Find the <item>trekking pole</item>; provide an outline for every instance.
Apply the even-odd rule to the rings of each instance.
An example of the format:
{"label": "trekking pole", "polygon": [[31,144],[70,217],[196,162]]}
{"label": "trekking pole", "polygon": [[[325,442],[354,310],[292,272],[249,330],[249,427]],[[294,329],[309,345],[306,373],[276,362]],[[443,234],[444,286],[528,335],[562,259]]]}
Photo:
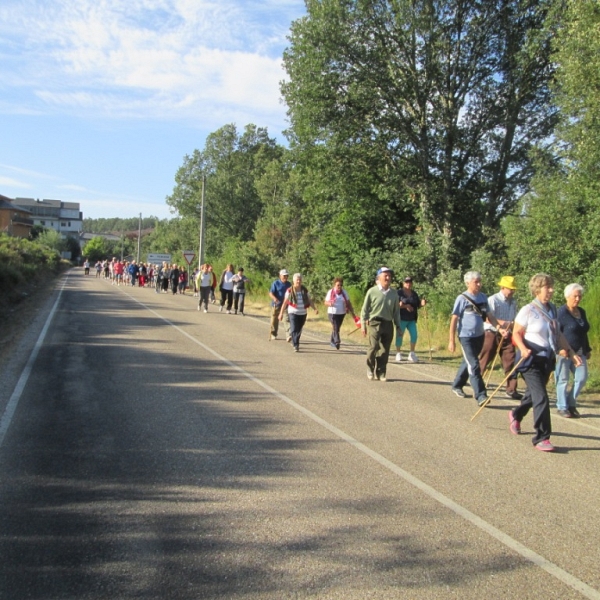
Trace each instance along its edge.
{"label": "trekking pole", "polygon": [[485,384],[486,390],[491,376],[491,375],[495,367],[496,362],[500,353],[502,342],[502,338],[498,344],[497,348],[492,364],[491,368],[489,370],[486,365],[487,379],[486,381],[485,379]]}
{"label": "trekking pole", "polygon": [[522,356],[517,363],[509,373],[493,392],[485,401],[479,408],[477,412],[473,416],[470,420],[472,422],[479,414],[490,402],[493,397],[500,389],[502,385],[504,385],[506,381],[510,378],[526,358]]}
{"label": "trekking pole", "polygon": [[431,334],[429,324],[428,313],[427,306],[424,306],[424,313],[426,326],[426,330],[428,335],[429,360],[429,362],[432,362],[432,355],[431,338]]}

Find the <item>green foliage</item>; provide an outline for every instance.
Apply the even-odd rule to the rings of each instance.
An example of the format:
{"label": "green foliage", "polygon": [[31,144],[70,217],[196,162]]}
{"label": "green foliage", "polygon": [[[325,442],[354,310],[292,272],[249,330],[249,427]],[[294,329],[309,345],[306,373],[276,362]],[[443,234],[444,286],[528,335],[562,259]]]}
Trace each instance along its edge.
{"label": "green foliage", "polygon": [[47,228],[38,236],[37,241],[41,244],[47,247],[57,251],[59,253],[63,251],[64,247],[64,242],[60,233],[54,229],[50,228]]}
{"label": "green foliage", "polygon": [[281,88],[289,107],[290,135],[299,163],[311,177],[309,189],[313,223],[325,226],[335,211],[347,211],[349,218],[357,221],[366,239],[362,250],[385,249],[386,241],[423,231],[421,249],[428,252],[426,277],[431,282],[441,270],[466,264],[470,253],[477,248],[481,226],[497,227],[502,217],[513,208],[531,178],[530,148],[551,134],[555,119],[548,86],[552,73],[549,42],[553,32],[542,27],[552,0],[493,2],[454,0],[430,2],[408,0],[363,2],[344,2],[340,0],[308,0],[306,16],[294,23],[284,63],[290,79]]}
{"label": "green foliage", "polygon": [[[129,232],[138,232],[140,225],[140,221],[139,216],[130,218],[107,218],[91,219],[87,218],[83,220],[83,231],[87,233],[101,233],[106,234],[111,233],[117,235]],[[142,230],[150,229],[154,228],[159,221],[158,217],[151,216],[147,217],[142,217],[141,226]]]}
{"label": "green foliage", "polygon": [[255,227],[262,210],[262,203],[255,183],[265,172],[269,164],[281,156],[283,150],[268,135],[267,130],[253,125],[247,125],[243,134],[239,135],[235,126],[230,124],[209,135],[203,151],[195,150],[192,156],[186,156],[183,165],[177,172],[175,177],[176,185],[171,196],[167,197],[167,202],[181,217],[199,220],[204,180],[207,255],[219,255],[223,249],[222,242],[228,238],[237,238],[243,241],[252,239]]}
{"label": "green foliage", "polygon": [[83,252],[85,257],[92,263],[96,263],[97,261],[106,259],[109,255],[109,250],[107,242],[103,237],[94,237],[86,243]]}
{"label": "green foliage", "polygon": [[33,241],[9,236],[1,232],[0,237],[0,289],[1,293],[7,293],[21,282],[34,277],[42,270],[49,270],[57,273],[61,263],[59,252],[46,244],[38,241]]}

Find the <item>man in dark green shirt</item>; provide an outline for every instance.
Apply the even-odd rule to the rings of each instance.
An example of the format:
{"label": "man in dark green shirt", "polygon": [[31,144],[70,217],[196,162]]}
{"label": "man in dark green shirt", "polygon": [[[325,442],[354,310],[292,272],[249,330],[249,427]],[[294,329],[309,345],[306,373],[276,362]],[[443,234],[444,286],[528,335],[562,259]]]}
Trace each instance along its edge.
{"label": "man in dark green shirt", "polygon": [[376,379],[386,382],[386,372],[390,348],[394,335],[394,323],[398,328],[400,324],[399,298],[396,290],[391,288],[391,269],[382,266],[377,273],[377,284],[367,291],[361,311],[361,320],[363,336],[368,336],[369,346],[367,352],[368,380]]}

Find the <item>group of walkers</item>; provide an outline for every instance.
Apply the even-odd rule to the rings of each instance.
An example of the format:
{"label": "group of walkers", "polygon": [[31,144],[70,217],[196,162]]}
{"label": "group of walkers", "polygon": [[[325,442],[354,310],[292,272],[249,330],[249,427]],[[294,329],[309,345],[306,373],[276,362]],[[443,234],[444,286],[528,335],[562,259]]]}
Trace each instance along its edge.
{"label": "group of walkers", "polygon": [[[533,299],[519,310],[514,295],[517,288],[513,276],[503,276],[498,284],[500,291],[489,298],[481,291],[482,281],[480,272],[470,270],[463,278],[467,289],[455,299],[450,322],[448,350],[455,353],[457,336],[462,351],[463,359],[452,384],[452,392],[465,399],[464,387],[469,380],[477,403],[481,408],[489,402],[484,374],[500,358],[505,376],[505,393],[507,398],[519,400],[520,404],[508,412],[510,432],[516,435],[521,434],[521,421],[532,409],[535,432],[532,442],[535,449],[545,452],[552,452],[550,403],[547,387],[550,376],[555,375],[557,399],[557,415],[566,418],[579,418],[577,399],[587,380],[587,362],[591,354],[588,336],[590,326],[584,309],[579,306],[583,292],[583,287],[576,283],[568,285],[564,290],[565,304],[558,309],[551,301],[554,293],[553,278],[543,273],[534,274],[529,283],[529,290]],[[330,345],[338,350],[340,346],[340,328],[346,314],[352,314],[368,339],[366,358],[368,379],[386,382],[391,345],[396,331],[396,360],[400,362],[403,334],[408,329],[410,337],[409,361],[416,362],[417,323],[418,311],[427,304],[412,288],[412,278],[406,277],[399,291],[391,287],[392,270],[382,266],[377,272],[376,284],[366,292],[359,320],[340,279],[336,278],[325,299],[332,328]],[[295,273],[290,284],[288,271],[283,269],[269,290],[272,307],[269,340],[277,339],[279,322],[284,321],[287,341],[298,351],[300,338],[309,308],[317,309],[302,281],[301,274]],[[522,395],[517,389],[518,373],[522,376],[527,388]],[[574,380],[569,388],[571,374]]]}
{"label": "group of walkers", "polygon": [[[529,290],[534,300],[519,309],[514,295],[517,288],[514,276],[503,276],[498,283],[499,291],[488,298],[481,290],[482,281],[480,272],[470,271],[463,276],[466,290],[455,299],[450,321],[448,350],[455,353],[457,336],[463,358],[452,384],[452,392],[462,398],[468,397],[463,389],[469,380],[477,404],[481,407],[488,403],[486,373],[490,374],[499,358],[504,371],[505,396],[521,402],[508,413],[510,432],[516,435],[521,434],[521,421],[532,409],[535,433],[532,440],[535,449],[546,452],[552,451],[550,402],[547,387],[550,376],[555,375],[558,415],[565,418],[580,418],[577,400],[586,383],[588,375],[587,362],[591,355],[588,334],[590,327],[584,308],[579,307],[584,289],[577,283],[570,284],[564,289],[565,304],[558,308],[551,302],[554,292],[554,281],[548,274],[538,273],[529,280]],[[382,266],[377,272],[375,285],[367,291],[358,317],[340,277],[336,277],[324,300],[331,326],[330,345],[339,351],[341,343],[340,331],[346,315],[350,314],[368,342],[366,357],[368,379],[385,382],[392,343],[395,338],[396,362],[401,362],[404,333],[408,330],[410,341],[409,362],[419,362],[416,353],[418,312],[428,303],[414,291],[412,277],[405,277],[399,290],[391,286],[392,270]],[[269,290],[271,305],[269,341],[277,339],[281,322],[284,327],[285,337],[295,352],[299,352],[301,336],[310,308],[318,315],[318,310],[299,273],[295,273],[290,282],[288,270],[282,269]],[[199,311],[208,312],[209,303],[216,303],[215,292],[217,285],[220,293],[219,312],[244,315],[246,287],[250,282],[241,269],[228,264],[218,280],[210,264],[205,263],[195,271],[191,280]],[[96,276],[111,279],[114,285],[155,285],[157,292],[185,293],[188,284],[186,271],[175,264],[151,265],[122,262],[115,259],[96,263]],[[523,394],[517,390],[519,373],[527,386]],[[85,274],[89,274],[90,264],[85,261]]]}
{"label": "group of walkers", "polygon": [[[221,296],[220,299],[219,312],[226,310],[227,314],[237,314],[244,316],[246,287],[251,282],[244,274],[244,270],[241,266],[236,272],[232,264],[228,264],[225,269],[221,274],[218,284]],[[213,266],[205,262],[195,274],[195,293],[199,298],[197,310],[201,310],[204,305],[203,312],[208,312],[208,307],[209,301],[215,304],[215,290],[217,286],[217,278],[213,271]]]}
{"label": "group of walkers", "polygon": [[[481,291],[481,273],[471,270],[463,276],[467,290],[456,298],[451,318],[449,350],[454,353],[456,333],[462,349],[463,359],[452,385],[452,390],[458,397],[466,397],[463,388],[469,378],[478,406],[483,406],[488,402],[487,387],[482,375],[493,357],[500,356],[505,376],[507,397],[520,400],[520,404],[508,413],[510,432],[516,435],[521,434],[521,421],[532,409],[535,433],[531,441],[537,450],[548,452],[556,450],[549,438],[552,432],[550,406],[547,385],[551,374],[555,375],[557,399],[557,415],[566,418],[579,418],[577,399],[585,384],[588,375],[587,362],[591,355],[588,334],[590,327],[585,311],[579,305],[583,292],[583,287],[576,283],[568,285],[564,291],[566,303],[558,309],[551,301],[554,293],[554,282],[551,276],[540,272],[529,280],[529,290],[534,300],[518,310],[514,296],[516,288],[514,278],[509,276],[502,277],[499,283],[500,291],[488,299]],[[517,391],[517,374],[522,376],[527,386],[523,395]],[[569,380],[572,373],[575,378],[569,390]]]}

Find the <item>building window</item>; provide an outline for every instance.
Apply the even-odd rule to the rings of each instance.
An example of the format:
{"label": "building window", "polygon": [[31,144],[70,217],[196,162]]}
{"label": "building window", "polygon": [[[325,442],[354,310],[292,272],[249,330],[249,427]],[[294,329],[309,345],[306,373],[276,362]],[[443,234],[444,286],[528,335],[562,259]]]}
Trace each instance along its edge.
{"label": "building window", "polygon": [[45,226],[46,222],[45,224],[45,221],[41,220],[43,221],[40,221],[40,225]]}
{"label": "building window", "polygon": [[62,222],[61,225],[61,227],[65,227],[68,225],[64,222]]}
{"label": "building window", "polygon": [[71,223],[69,220],[68,225],[69,229],[71,227]]}

